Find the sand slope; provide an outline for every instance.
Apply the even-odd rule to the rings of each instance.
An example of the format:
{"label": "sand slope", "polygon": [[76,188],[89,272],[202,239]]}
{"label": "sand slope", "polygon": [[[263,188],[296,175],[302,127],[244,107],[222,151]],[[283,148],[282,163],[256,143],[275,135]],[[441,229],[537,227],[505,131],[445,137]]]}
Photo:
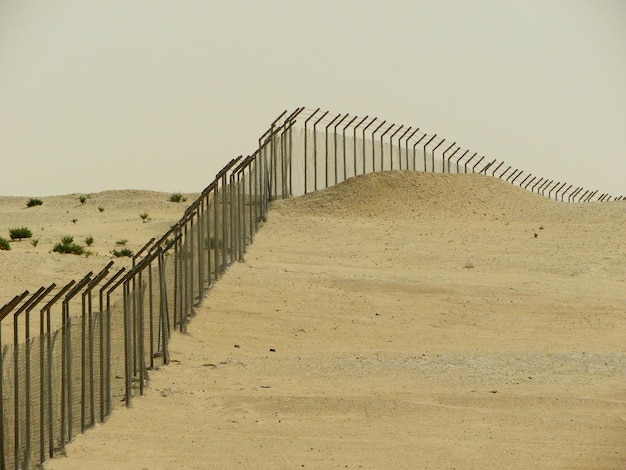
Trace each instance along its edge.
{"label": "sand slope", "polygon": [[268,220],[242,262],[231,267],[206,298],[185,335],[176,335],[171,342],[172,363],[151,374],[150,390],[129,409],[118,409],[105,425],[98,426],[68,446],[68,455],[45,464],[48,469],[93,468],[544,468],[581,469],[626,467],[626,315],[626,203],[572,205],[551,202],[490,178],[474,175],[431,175],[395,172],[364,176],[302,198],[274,202]]}

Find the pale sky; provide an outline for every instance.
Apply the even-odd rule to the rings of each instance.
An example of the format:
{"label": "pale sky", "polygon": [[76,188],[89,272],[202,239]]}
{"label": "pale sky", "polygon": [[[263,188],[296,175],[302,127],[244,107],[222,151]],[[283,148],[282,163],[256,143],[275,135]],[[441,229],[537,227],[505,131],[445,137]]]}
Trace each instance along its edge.
{"label": "pale sky", "polygon": [[315,0],[214,1],[114,0],[60,0],[52,2],[0,0],[0,195],[39,196],[121,189],[193,192],[202,190],[231,158],[252,153],[261,134],[280,112],[302,106],[349,114],[377,116],[390,122],[415,126],[493,159],[497,158],[533,174],[612,194],[626,196],[626,0],[530,0],[526,1],[456,0]]}

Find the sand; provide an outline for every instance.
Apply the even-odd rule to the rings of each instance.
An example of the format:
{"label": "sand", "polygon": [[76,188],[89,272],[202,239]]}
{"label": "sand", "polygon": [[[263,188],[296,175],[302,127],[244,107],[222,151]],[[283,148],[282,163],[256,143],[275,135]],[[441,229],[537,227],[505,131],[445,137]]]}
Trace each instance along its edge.
{"label": "sand", "polygon": [[[182,215],[187,205],[196,198],[198,194],[185,194],[186,203],[176,203],[168,201],[172,194],[152,191],[124,190],[85,194],[74,194],[36,198],[42,201],[42,205],[27,207],[30,197],[0,196],[0,236],[10,241],[9,230],[18,227],[25,227],[31,230],[32,238],[11,242],[11,251],[0,251],[0,265],[2,269],[2,281],[0,285],[0,305],[3,305],[16,295],[26,290],[33,293],[42,286],[46,287],[54,281],[58,286],[65,285],[73,279],[78,281],[90,271],[97,273],[111,260],[115,260],[115,267],[130,266],[130,258],[112,256],[111,251],[127,248],[136,253],[153,237],[157,238],[164,234]],[[72,236],[75,243],[81,245],[90,253],[86,256],[54,253],[53,248],[66,235]],[[89,247],[84,240],[90,236],[94,239]],[[141,214],[148,214],[145,223]],[[86,198],[83,204],[80,200],[81,196]]]}
{"label": "sand", "polygon": [[[200,468],[412,468],[443,469],[494,468],[609,469],[626,468],[626,202],[575,204],[553,202],[494,179],[477,175],[442,175],[388,172],[355,178],[333,188],[298,198],[273,202],[268,218],[242,262],[232,266],[205,298],[185,335],[175,334],[170,345],[173,362],[152,373],[146,396],[134,399],[130,410],[119,406],[106,423],[93,428],[67,446],[67,454],[44,464],[48,470],[95,468],[145,469]],[[97,236],[109,242],[123,237],[140,244],[158,224],[168,228],[166,208],[149,207],[153,222],[142,224],[130,193],[123,192],[128,221],[107,224]],[[12,273],[2,285],[2,296],[19,291],[29,279],[50,276],[61,262],[45,251],[37,253],[29,275]],[[14,251],[16,265],[33,254]],[[6,253],[0,251],[0,263],[6,268]]]}

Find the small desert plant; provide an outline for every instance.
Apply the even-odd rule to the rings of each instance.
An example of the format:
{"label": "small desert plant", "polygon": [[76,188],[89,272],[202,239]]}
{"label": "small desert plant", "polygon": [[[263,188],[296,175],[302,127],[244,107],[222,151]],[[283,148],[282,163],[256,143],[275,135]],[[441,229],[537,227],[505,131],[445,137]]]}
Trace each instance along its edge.
{"label": "small desert plant", "polygon": [[18,239],[16,240],[20,240],[24,238],[30,238],[32,237],[32,233],[29,228],[24,227],[21,227],[12,229],[9,230],[10,238],[13,240]]}
{"label": "small desert plant", "polygon": [[464,268],[468,269],[472,269],[474,268],[474,264],[472,262],[468,261],[464,266]]}
{"label": "small desert plant", "polygon": [[31,241],[31,245],[34,247],[36,247],[38,244],[39,240],[37,239],[32,239]]}
{"label": "small desert plant", "polygon": [[179,192],[172,194],[169,199],[170,202],[180,203],[181,202],[185,202],[186,200],[186,198]]}
{"label": "small desert plant", "polygon": [[222,247],[222,240],[217,240],[217,244],[214,237],[210,237],[209,246],[212,249],[217,249],[215,248],[221,249]]}
{"label": "small desert plant", "polygon": [[71,220],[73,221],[72,222],[75,224],[76,224],[78,220],[79,219],[75,218]]}
{"label": "small desert plant", "polygon": [[55,245],[52,251],[59,253],[65,254],[69,253],[78,255],[82,255],[85,251],[83,247],[74,243],[73,241],[73,237],[69,235],[61,237],[61,242]]}
{"label": "small desert plant", "polygon": [[100,206],[99,205],[98,209],[101,214],[104,210],[104,207]]}
{"label": "small desert plant", "polygon": [[10,242],[6,239],[2,237],[0,237],[0,250],[4,250],[7,251],[11,250]]}
{"label": "small desert plant", "polygon": [[114,243],[118,246],[125,246],[128,241],[127,239],[122,239],[117,241]]}
{"label": "small desert plant", "polygon": [[93,235],[92,237],[91,235],[86,238],[85,239],[84,241],[87,246],[91,246],[93,244],[94,240]]}
{"label": "small desert plant", "polygon": [[31,207],[44,204],[42,203],[44,202],[40,199],[35,198],[31,198],[27,203],[27,207]]}
{"label": "small desert plant", "polygon": [[139,215],[141,219],[142,219],[144,223],[149,222],[151,220],[148,213],[143,213],[139,214]]}
{"label": "small desert plant", "polygon": [[79,198],[79,200],[81,204],[85,204],[85,203],[87,199],[87,197],[83,195],[82,194]]}
{"label": "small desert plant", "polygon": [[133,255],[133,251],[128,248],[122,248],[121,250],[117,250],[115,249],[110,252],[116,257],[132,257]]}

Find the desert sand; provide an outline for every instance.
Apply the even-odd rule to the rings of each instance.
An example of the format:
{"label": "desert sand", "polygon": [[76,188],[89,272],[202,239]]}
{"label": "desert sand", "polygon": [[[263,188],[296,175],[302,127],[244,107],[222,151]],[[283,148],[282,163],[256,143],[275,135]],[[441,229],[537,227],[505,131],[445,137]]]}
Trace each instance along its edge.
{"label": "desert sand", "polygon": [[[170,344],[172,362],[151,373],[148,391],[127,409],[120,403],[108,421],[75,438],[67,447],[67,454],[44,463],[47,469],[301,468],[514,469],[626,469],[626,202],[571,204],[551,201],[495,179],[478,175],[442,175],[389,171],[358,177],[317,193],[272,203],[268,218],[242,262],[233,265],[204,298],[185,334],[175,334]],[[3,277],[0,303],[26,287],[37,287],[61,274],[81,277],[93,262],[102,267],[115,240],[125,238],[135,250],[151,237],[161,235],[184,209],[163,195],[127,192],[93,194],[93,199],[109,197],[123,215],[106,224],[89,226],[86,214],[71,222],[73,211],[86,210],[76,201],[61,229],[80,236],[93,235],[98,253],[68,268],[69,258],[48,253],[50,242],[42,234],[36,250],[24,240],[12,252],[0,252]],[[52,199],[41,207],[22,210],[33,219],[9,225],[44,226],[44,233],[52,232],[52,222],[39,221]],[[1,198],[0,221],[7,220],[8,198]],[[153,221],[144,225],[137,214],[148,211]],[[143,197],[155,203],[149,207],[138,202]]]}

